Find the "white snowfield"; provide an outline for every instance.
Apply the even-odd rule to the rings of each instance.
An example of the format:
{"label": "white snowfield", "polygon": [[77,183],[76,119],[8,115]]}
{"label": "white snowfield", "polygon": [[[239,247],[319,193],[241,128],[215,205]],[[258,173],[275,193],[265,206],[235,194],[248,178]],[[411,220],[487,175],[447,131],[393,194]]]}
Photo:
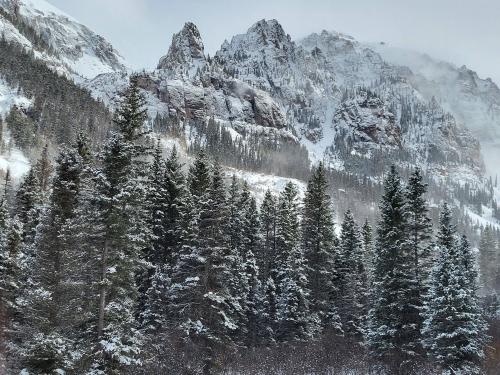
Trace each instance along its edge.
{"label": "white snowfield", "polygon": [[[30,161],[25,157],[21,151],[17,149],[11,144],[11,140],[8,131],[4,127],[0,147],[0,170],[5,172],[10,171],[12,178],[18,180],[30,169]],[[32,104],[30,100],[18,93],[17,89],[9,88],[4,81],[0,80],[0,117],[5,117],[5,116],[13,105],[20,107],[28,107]]]}

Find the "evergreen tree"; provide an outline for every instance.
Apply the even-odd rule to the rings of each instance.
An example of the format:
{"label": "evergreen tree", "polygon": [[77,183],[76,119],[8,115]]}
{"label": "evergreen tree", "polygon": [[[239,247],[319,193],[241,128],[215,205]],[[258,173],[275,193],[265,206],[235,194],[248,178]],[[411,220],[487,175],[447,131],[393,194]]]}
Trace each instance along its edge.
{"label": "evergreen tree", "polygon": [[153,259],[151,281],[145,294],[145,306],[142,314],[143,324],[155,339],[159,333],[168,331],[170,321],[173,317],[169,296],[174,268],[176,260],[174,255],[178,251],[181,244],[181,217],[187,193],[185,183],[185,179],[181,169],[182,167],[178,160],[177,152],[175,146],[164,164],[161,158],[159,149],[156,150],[151,172],[153,172],[151,179],[150,197],[148,201],[151,211],[156,211],[155,215],[150,214],[150,220],[156,216],[156,236],[153,228],[152,244],[158,249],[157,255]]}
{"label": "evergreen tree", "polygon": [[367,219],[363,225],[361,232],[362,239],[363,257],[365,261],[365,267],[368,277],[371,283],[373,271],[374,261],[373,236],[373,232],[372,228]]}
{"label": "evergreen tree", "polygon": [[182,165],[180,162],[176,147],[174,146],[167,159],[165,165],[166,169],[165,174],[165,186],[167,201],[167,206],[164,219],[165,221],[165,236],[164,241],[167,252],[167,259],[170,268],[173,264],[172,252],[179,246],[180,242],[179,234],[177,230],[178,224],[180,219],[183,201],[187,193],[185,177],[182,171]]}
{"label": "evergreen tree", "polygon": [[71,357],[73,341],[74,311],[70,302],[74,297],[72,285],[68,283],[71,273],[76,270],[69,267],[72,261],[70,249],[66,245],[62,231],[67,221],[71,219],[75,212],[82,168],[82,162],[77,150],[63,150],[58,157],[56,173],[52,185],[52,191],[49,202],[42,212],[35,239],[35,251],[30,274],[31,288],[26,291],[25,298],[24,316],[22,329],[24,337],[22,345],[23,365],[31,371],[51,372],[56,371],[67,371],[73,368],[75,358]]}
{"label": "evergreen tree", "polygon": [[37,177],[33,168],[31,168],[20,185],[16,193],[16,200],[15,211],[18,218],[24,229],[23,238],[29,235],[32,240],[34,236],[34,229],[38,223],[39,206],[41,202],[41,193],[39,189],[39,182]]}
{"label": "evergreen tree", "polygon": [[252,197],[247,183],[245,181],[238,204],[239,210],[241,214],[241,229],[242,237],[240,257],[243,263],[243,273],[239,283],[243,292],[243,298],[240,298],[240,304],[245,314],[244,319],[240,322],[240,326],[245,326],[244,330],[248,332],[246,342],[250,346],[256,346],[269,341],[270,332],[267,328],[268,323],[264,308],[265,292],[260,278],[258,265],[256,255],[260,250],[261,244],[259,214],[254,196]]}
{"label": "evergreen tree", "polygon": [[479,261],[481,273],[481,279],[480,279],[483,295],[491,294],[495,292],[495,288],[499,257],[495,235],[491,226],[487,225],[481,233],[479,248]]}
{"label": "evergreen tree", "polygon": [[53,170],[48,149],[48,144],[46,144],[43,149],[41,154],[34,168],[38,181],[40,185],[40,191],[44,193],[48,191],[50,184],[50,180]]}
{"label": "evergreen tree", "polygon": [[309,181],[305,198],[302,223],[302,239],[307,268],[307,275],[309,283],[311,307],[311,312],[318,315],[319,319],[329,327],[333,327],[338,323],[335,319],[335,307],[332,298],[335,286],[332,282],[335,277],[334,260],[335,255],[334,246],[335,239],[330,197],[327,193],[328,185],[323,163],[319,163],[318,167],[314,170]]}
{"label": "evergreen tree", "polygon": [[271,276],[271,269],[275,268],[276,246],[276,200],[270,190],[267,190],[260,208],[260,216],[261,230],[263,238],[262,241],[263,241],[261,249],[257,255],[257,260],[258,258],[261,277],[264,282]]}
{"label": "evergreen tree", "polygon": [[412,270],[416,284],[412,286],[413,289],[406,303],[412,306],[407,312],[406,321],[407,325],[416,327],[416,335],[413,339],[414,343],[412,350],[424,354],[421,346],[417,343],[421,341],[419,334],[422,328],[424,308],[422,296],[425,296],[428,292],[430,280],[430,270],[432,267],[433,253],[432,223],[428,213],[428,208],[424,196],[427,190],[427,186],[423,181],[422,171],[418,168],[410,175],[406,192],[406,207],[407,239],[406,246],[410,252],[412,264]]}
{"label": "evergreen tree", "polygon": [[280,341],[291,342],[298,340],[304,340],[313,336],[318,326],[318,318],[310,312],[308,283],[306,272],[304,255],[300,245],[299,222],[298,218],[299,212],[296,187],[290,182],[285,187],[279,198],[277,218],[276,220],[277,266],[275,270],[275,276],[277,291],[276,306],[277,336]]}
{"label": "evergreen tree", "polygon": [[362,336],[364,332],[367,309],[367,278],[363,256],[363,253],[359,228],[355,222],[351,212],[348,210],[345,214],[341,229],[338,256],[336,263],[336,271],[335,284],[338,289],[338,294],[336,300],[343,330],[346,333],[358,336]]}
{"label": "evergreen tree", "polygon": [[97,322],[97,342],[94,359],[93,372],[122,373],[123,367],[139,363],[141,337],[137,329],[138,325],[136,318],[138,298],[138,286],[136,282],[137,275],[144,271],[143,250],[150,235],[146,222],[147,211],[144,199],[146,195],[146,181],[144,159],[146,151],[140,142],[146,117],[144,106],[144,98],[138,88],[137,77],[133,76],[127,89],[124,93],[120,107],[116,112],[114,121],[119,131],[112,134],[105,146],[102,158],[102,171],[98,177],[96,194],[99,199],[103,227],[101,252],[96,255],[100,275],[99,286],[99,304]]}
{"label": "evergreen tree", "polygon": [[477,374],[481,372],[480,367],[484,354],[486,324],[481,315],[476,296],[476,274],[473,264],[473,258],[467,241],[464,237],[458,244],[450,210],[445,203],[441,214],[438,238],[439,254],[433,270],[431,288],[427,299],[426,318],[424,324],[423,333],[425,338],[424,343],[445,374]]}
{"label": "evergreen tree", "polygon": [[409,179],[406,191],[407,204],[406,207],[409,239],[408,243],[413,254],[414,269],[419,286],[419,295],[426,295],[430,268],[432,264],[432,250],[433,246],[432,239],[432,223],[428,213],[428,209],[424,196],[427,190],[427,185],[423,183],[423,179],[421,171],[417,168]]}
{"label": "evergreen tree", "polygon": [[393,165],[384,182],[384,192],[380,206],[381,219],[378,225],[375,252],[372,297],[373,306],[370,312],[367,340],[369,345],[376,356],[381,358],[396,371],[403,371],[408,374],[416,370],[413,366],[416,354],[420,351],[420,333],[414,323],[419,311],[413,300],[416,284],[412,260],[412,254],[407,244],[407,219],[405,196],[401,180]]}

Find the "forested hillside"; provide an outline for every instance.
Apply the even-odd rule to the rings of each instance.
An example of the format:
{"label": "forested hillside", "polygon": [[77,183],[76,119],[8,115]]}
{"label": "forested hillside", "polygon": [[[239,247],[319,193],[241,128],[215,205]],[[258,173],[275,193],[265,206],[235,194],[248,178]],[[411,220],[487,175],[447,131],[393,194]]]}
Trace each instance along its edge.
{"label": "forested hillside", "polygon": [[0,0],[0,373],[28,375],[193,374],[259,375],[266,374],[488,375],[500,373],[500,189],[497,176],[486,176],[482,150],[486,133],[493,143],[500,126],[500,88],[470,70],[414,55],[417,60],[398,65],[399,57],[382,46],[367,46],[342,33],[323,31],[294,41],[277,20],[261,20],[223,43],[214,55],[207,55],[198,26],[188,21],[173,37],[170,47],[155,69],[132,73],[119,53],[102,37],[44,0]]}
{"label": "forested hillside", "polygon": [[145,104],[134,77],[114,117],[115,128],[98,154],[91,150],[87,139],[81,132],[71,146],[62,147],[53,166],[45,151],[16,191],[6,182],[1,207],[0,295],[2,300],[2,359],[6,373],[148,374],[157,373],[270,373],[335,372],[415,374],[432,374],[438,371],[476,375],[482,367],[494,374],[498,369],[491,347],[496,321],[494,297],[480,298],[479,289],[496,290],[499,268],[495,256],[499,233],[487,230],[481,242],[481,279],[469,241],[457,231],[450,206],[442,205],[437,231],[433,230],[426,199],[427,187],[418,168],[405,181],[392,166],[385,177],[376,227],[355,219],[348,209],[336,231],[326,170],[321,162],[310,173],[304,199],[299,201],[297,188],[290,182],[278,196],[269,191],[259,206],[247,184],[225,175],[219,163],[201,150],[185,172],[175,149],[164,158],[160,146],[144,139]]}

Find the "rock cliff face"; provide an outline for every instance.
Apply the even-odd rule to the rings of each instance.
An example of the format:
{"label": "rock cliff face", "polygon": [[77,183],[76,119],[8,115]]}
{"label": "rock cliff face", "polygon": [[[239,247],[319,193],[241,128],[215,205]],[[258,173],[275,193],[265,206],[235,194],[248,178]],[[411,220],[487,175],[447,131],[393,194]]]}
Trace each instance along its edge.
{"label": "rock cliff face", "polygon": [[203,69],[207,64],[204,52],[204,46],[199,32],[195,24],[189,22],[184,25],[183,29],[172,37],[172,42],[167,54],[161,58],[157,68],[165,71],[174,76],[176,75],[190,78],[196,73],[198,69]]}
{"label": "rock cliff face", "polygon": [[[421,165],[431,169],[452,171],[467,168],[472,174],[481,175],[484,170],[479,144],[464,125],[464,121],[457,121],[448,107],[428,96],[417,75],[410,68],[388,63],[375,51],[342,34],[321,31],[295,43],[276,20],[261,20],[249,28],[246,33],[234,36],[230,41],[225,41],[212,59],[206,58],[200,33],[194,24],[188,22],[180,32],[174,35],[168,53],[160,59],[157,70],[145,74],[141,79],[141,85],[150,97],[152,112],[171,117],[182,123],[214,119],[243,138],[256,132],[275,137],[284,137],[306,147],[311,161],[326,160],[335,168],[342,168],[341,160],[352,154],[370,161],[373,150],[392,152],[399,150],[406,158],[399,162]],[[477,95],[476,79],[472,73],[463,70],[460,81]],[[111,79],[104,76],[99,81]]]}

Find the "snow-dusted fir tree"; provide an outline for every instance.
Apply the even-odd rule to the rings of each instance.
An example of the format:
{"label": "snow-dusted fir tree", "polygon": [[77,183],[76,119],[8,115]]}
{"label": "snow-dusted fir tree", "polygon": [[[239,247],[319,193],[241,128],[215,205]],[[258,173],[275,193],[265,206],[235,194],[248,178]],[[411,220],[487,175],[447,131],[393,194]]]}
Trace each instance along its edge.
{"label": "snow-dusted fir tree", "polygon": [[418,307],[411,303],[417,286],[412,260],[412,254],[407,243],[407,220],[405,196],[404,189],[399,175],[393,165],[384,181],[384,192],[380,206],[381,218],[377,228],[377,238],[375,248],[373,282],[371,299],[373,306],[369,314],[369,328],[367,334],[367,341],[374,355],[386,361],[391,367],[408,372],[413,371],[412,364],[417,354],[420,350],[420,333],[414,323],[419,313]]}
{"label": "snow-dusted fir tree", "polygon": [[316,314],[324,324],[326,328],[335,328],[338,324],[333,297],[336,286],[333,282],[334,278],[335,238],[331,198],[328,194],[328,185],[324,163],[320,163],[313,171],[308,183],[306,194],[304,200],[303,214],[301,226],[302,236],[302,244],[307,266],[307,276],[309,281],[311,313]]}
{"label": "snow-dusted fir tree", "polygon": [[[70,282],[74,273],[79,271],[79,267],[75,267],[71,245],[66,240],[64,229],[69,221],[74,217],[77,206],[83,162],[76,148],[61,150],[56,162],[56,173],[51,182],[52,187],[49,201],[42,213],[37,230],[31,276],[32,287],[25,295],[26,302],[24,322],[25,326],[23,330],[26,335],[23,341],[23,362],[29,370],[50,372],[58,370],[67,371],[72,370],[78,360],[73,343],[77,335],[74,329],[79,325],[80,321],[73,304],[74,298],[81,291]],[[44,170],[53,168],[45,165]],[[51,180],[46,175],[44,179]]]}
{"label": "snow-dusted fir tree", "polygon": [[153,153],[153,159],[148,172],[147,191],[146,201],[148,211],[147,224],[151,231],[152,236],[146,253],[146,259],[151,263],[151,267],[160,264],[166,263],[166,258],[167,252],[165,248],[165,240],[167,229],[165,216],[168,202],[168,194],[166,188],[166,168],[165,161],[162,155],[162,151],[160,141],[158,140]]}
{"label": "snow-dusted fir tree", "polygon": [[338,289],[336,298],[342,329],[345,333],[357,336],[362,337],[365,329],[367,309],[367,277],[363,255],[362,243],[359,229],[350,210],[345,213],[343,224],[342,224],[336,266],[335,284]]}
{"label": "snow-dusted fir tree", "polygon": [[310,311],[308,282],[306,272],[305,258],[300,243],[299,209],[298,205],[297,190],[294,184],[290,182],[286,185],[279,198],[276,223],[276,242],[277,256],[276,267],[274,271],[277,291],[276,316],[278,341],[291,342],[297,340],[304,340],[313,336],[319,325],[317,316]]}
{"label": "snow-dusted fir tree", "polygon": [[39,182],[33,167],[30,169],[17,190],[15,200],[15,210],[17,218],[23,226],[23,240],[27,240],[27,242],[34,242],[35,230],[38,223],[40,206],[42,200]]}
{"label": "snow-dusted fir tree", "polygon": [[150,211],[159,211],[155,214],[150,216],[150,221],[154,216],[156,223],[151,242],[157,250],[157,255],[151,258],[149,266],[151,271],[150,275],[151,279],[144,297],[145,305],[142,314],[142,323],[154,340],[160,332],[164,332],[171,328],[169,322],[173,317],[170,304],[169,295],[174,267],[174,254],[179,251],[180,238],[181,211],[185,202],[184,200],[187,194],[184,176],[181,169],[182,167],[178,160],[177,152],[175,146],[166,161],[161,157],[160,150],[156,149],[150,173],[151,185],[149,192],[148,206]]}
{"label": "snow-dusted fir tree", "polygon": [[149,229],[146,224],[147,211],[144,199],[146,195],[146,167],[144,163],[145,148],[140,144],[146,114],[143,97],[139,90],[136,76],[132,76],[129,86],[124,93],[121,104],[116,112],[114,121],[118,129],[105,144],[102,156],[102,171],[99,176],[96,193],[100,200],[104,227],[101,251],[98,258],[100,276],[99,287],[99,303],[97,325],[97,343],[95,360],[93,368],[96,373],[119,373],[123,371],[123,366],[139,363],[140,341],[136,320],[138,296],[136,277],[143,268],[142,252],[149,237]]}
{"label": "snow-dusted fir tree", "polygon": [[276,255],[276,199],[268,188],[265,194],[263,201],[260,207],[260,218],[262,238],[262,246],[257,255],[261,277],[264,283],[270,277],[272,267],[273,269]]}
{"label": "snow-dusted fir tree", "polygon": [[[406,245],[410,253],[412,264],[412,269],[416,282],[413,292],[408,297],[407,304],[417,308],[417,311],[412,308],[407,312],[408,315],[406,324],[415,326],[417,335],[422,328],[424,308],[423,297],[428,293],[430,278],[430,271],[432,267],[434,246],[433,242],[432,223],[429,217],[427,204],[425,200],[425,195],[427,190],[427,186],[423,181],[422,171],[418,168],[410,175],[406,189],[406,204],[405,209],[407,229],[407,241]],[[419,345],[413,348],[418,351],[423,351]],[[417,337],[415,339],[419,341],[422,340]]]}
{"label": "snow-dusted fir tree", "polygon": [[147,325],[146,318],[146,295],[151,285],[151,280],[154,274],[159,277],[158,273],[163,269],[166,263],[167,253],[165,246],[165,240],[167,229],[165,216],[168,198],[165,186],[165,178],[166,172],[165,161],[162,155],[160,140],[158,138],[153,154],[153,159],[148,171],[147,178],[147,190],[145,206],[147,211],[146,222],[146,226],[151,230],[151,236],[144,251],[145,266],[142,272],[138,277],[139,302],[138,309],[138,313],[141,318],[142,325]]}
{"label": "snow-dusted fir tree", "polygon": [[246,292],[240,300],[240,304],[245,314],[243,321],[240,325],[244,324],[247,335],[245,341],[247,345],[252,346],[267,342],[269,338],[269,332],[267,329],[267,318],[264,303],[265,297],[263,285],[260,279],[259,270],[257,259],[255,254],[259,252],[262,245],[260,234],[260,229],[259,214],[255,198],[251,194],[248,184],[244,182],[238,205],[241,216],[241,231],[242,235],[241,252],[241,257],[244,266],[242,279],[242,291]]}
{"label": "snow-dusted fir tree", "polygon": [[486,324],[483,319],[477,301],[476,290],[477,288],[473,257],[466,239],[458,243],[450,211],[445,203],[441,214],[438,238],[438,244],[439,253],[432,272],[432,282],[427,300],[426,317],[423,328],[424,344],[440,367],[443,374],[481,374],[480,367],[484,354]]}
{"label": "snow-dusted fir tree", "polygon": [[231,334],[238,329],[238,318],[241,313],[241,307],[232,292],[230,286],[236,284],[235,278],[239,277],[233,273],[231,265],[232,261],[232,255],[225,243],[224,227],[227,222],[226,189],[223,179],[222,171],[218,163],[214,163],[209,186],[207,190],[206,198],[200,202],[201,206],[198,227],[198,245],[200,249],[200,254],[205,260],[205,266],[201,281],[203,288],[203,294],[197,323],[201,324],[196,333],[198,339],[204,343],[204,367],[206,371],[213,371],[218,367],[216,352],[222,348],[228,349],[232,346]]}
{"label": "snow-dusted fir tree", "polygon": [[166,231],[164,241],[164,245],[167,252],[167,262],[171,268],[173,264],[173,257],[172,253],[177,249],[180,243],[178,228],[183,202],[184,199],[187,193],[187,188],[184,174],[182,170],[182,165],[179,160],[179,156],[175,145],[166,159],[165,168],[165,185],[167,200],[167,207],[164,218]]}
{"label": "snow-dusted fir tree", "polygon": [[427,191],[427,184],[423,183],[423,178],[421,170],[417,168],[409,178],[406,190],[406,196],[407,200],[406,207],[408,231],[408,244],[413,254],[414,267],[420,289],[419,294],[422,295],[426,293],[429,280],[429,272],[432,266],[433,256],[432,252],[433,248],[433,244],[432,223],[428,213],[429,209],[425,200],[425,195]]}
{"label": "snow-dusted fir tree", "polygon": [[362,226],[361,233],[362,239],[363,257],[365,261],[365,268],[367,272],[368,277],[370,284],[372,279],[374,260],[373,237],[373,230],[367,218]]}
{"label": "snow-dusted fir tree", "polygon": [[199,238],[198,234],[201,204],[208,199],[208,190],[210,183],[210,162],[204,153],[199,153],[189,169],[188,182],[189,188],[183,197],[179,212],[179,217],[175,232],[180,241],[178,246],[174,247],[172,277],[172,284],[169,291],[169,297],[171,302],[172,320],[173,329],[181,330],[183,336],[194,335],[200,331],[199,310],[204,294],[202,282],[206,259],[202,255],[202,250],[199,244]]}
{"label": "snow-dusted fir tree", "polygon": [[500,256],[497,251],[497,243],[495,234],[493,228],[489,225],[484,227],[481,233],[479,248],[479,263],[481,272],[480,274],[481,290],[482,294],[487,295],[495,293],[496,280],[498,271],[498,261],[500,260]]}

